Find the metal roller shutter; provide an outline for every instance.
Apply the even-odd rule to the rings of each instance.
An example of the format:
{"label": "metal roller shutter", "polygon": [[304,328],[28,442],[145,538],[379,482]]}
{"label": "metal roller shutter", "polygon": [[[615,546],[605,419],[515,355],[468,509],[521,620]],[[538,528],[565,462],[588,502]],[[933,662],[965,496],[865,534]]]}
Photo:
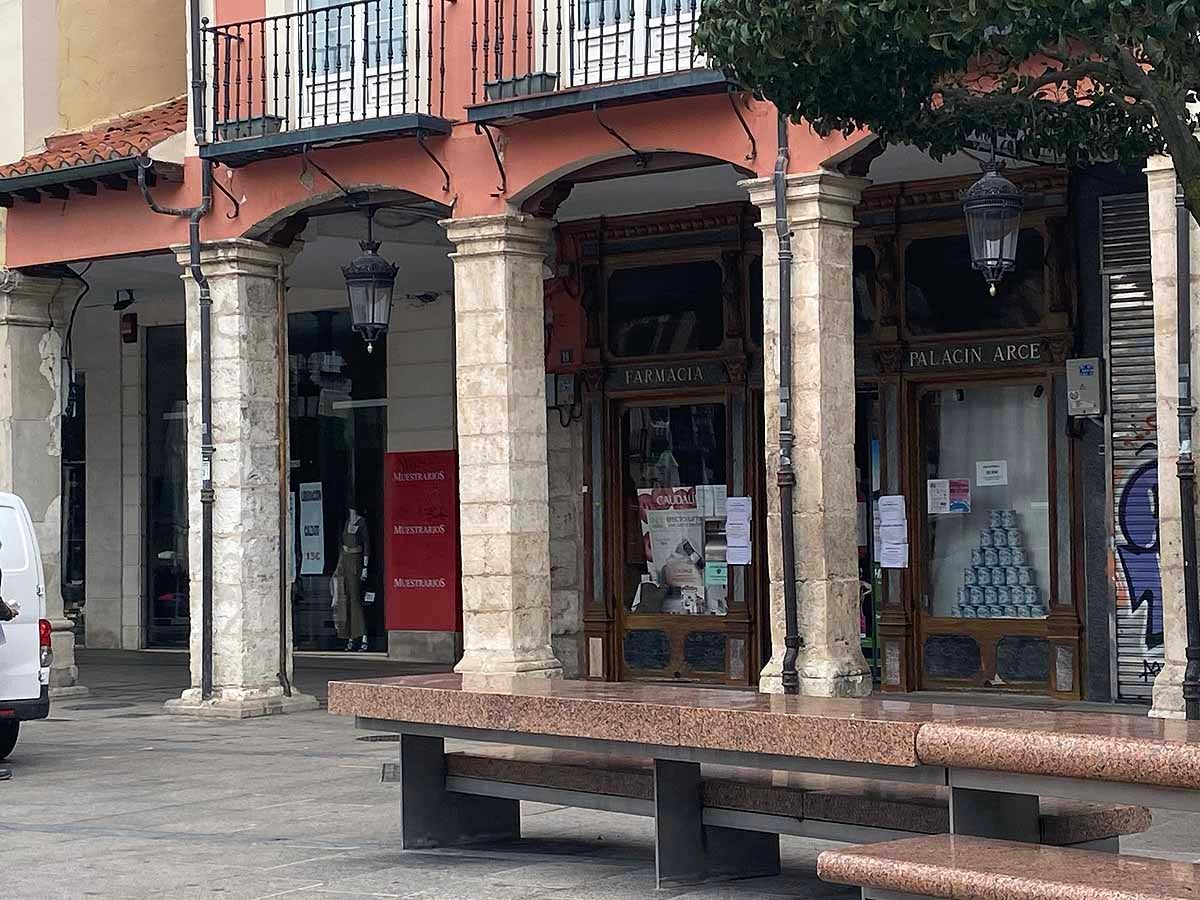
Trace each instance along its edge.
{"label": "metal roller shutter", "polygon": [[1115,589],[1118,698],[1150,702],[1154,677],[1162,665],[1162,590],[1159,565],[1156,399],[1154,361],[1154,327],[1148,208],[1146,195],[1104,197],[1101,201],[1101,262],[1107,306],[1107,353],[1110,397],[1109,410],[1112,517],[1112,568]]}

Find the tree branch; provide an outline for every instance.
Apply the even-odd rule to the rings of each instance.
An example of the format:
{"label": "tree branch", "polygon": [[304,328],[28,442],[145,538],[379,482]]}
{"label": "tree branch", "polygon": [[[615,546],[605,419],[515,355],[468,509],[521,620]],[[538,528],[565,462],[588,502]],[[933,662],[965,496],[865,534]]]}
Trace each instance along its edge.
{"label": "tree branch", "polygon": [[1200,144],[1189,128],[1186,110],[1160,91],[1152,78],[1126,47],[1120,47],[1117,53],[1118,62],[1131,90],[1138,90],[1147,102],[1154,108],[1158,125],[1167,145],[1177,177],[1184,189],[1185,204],[1195,222],[1200,223]]}

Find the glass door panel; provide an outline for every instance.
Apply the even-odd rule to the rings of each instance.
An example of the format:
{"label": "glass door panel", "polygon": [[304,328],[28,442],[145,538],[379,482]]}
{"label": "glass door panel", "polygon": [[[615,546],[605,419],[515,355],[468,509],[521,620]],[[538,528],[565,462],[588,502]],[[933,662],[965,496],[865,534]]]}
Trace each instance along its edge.
{"label": "glass door panel", "polygon": [[188,482],[186,468],[187,432],[186,341],[184,325],[151,327],[146,330],[146,371],[155,374],[146,380],[145,395],[146,410],[145,459],[146,519],[145,543],[146,571],[146,647],[187,647],[190,635]]}
{"label": "glass door panel", "polygon": [[728,493],[726,405],[710,402],[626,407],[621,411],[621,502],[624,513],[621,570],[619,582],[624,668],[633,676],[724,681],[726,669],[726,642],[723,623],[729,611],[729,572],[726,559],[725,507]]}
{"label": "glass door panel", "polygon": [[292,497],[290,567],[295,577],[293,596],[293,633],[296,650],[387,651],[381,590],[383,534],[383,458],[386,435],[386,347],[368,355],[364,342],[352,331],[349,312],[343,309],[290,314],[288,319],[290,488]]}
{"label": "glass door panel", "polygon": [[1046,617],[1050,599],[1050,540],[1048,398],[1041,384],[973,385],[929,391],[920,400],[925,453],[925,555],[926,575],[925,614],[935,618],[982,619],[1040,619]]}

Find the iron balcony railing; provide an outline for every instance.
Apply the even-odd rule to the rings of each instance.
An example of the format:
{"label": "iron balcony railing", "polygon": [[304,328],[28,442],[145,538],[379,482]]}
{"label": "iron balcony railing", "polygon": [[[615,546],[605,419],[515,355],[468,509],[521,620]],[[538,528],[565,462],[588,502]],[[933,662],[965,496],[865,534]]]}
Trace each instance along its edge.
{"label": "iron balcony railing", "polygon": [[471,41],[472,103],[545,93],[553,91],[684,72],[707,67],[706,61],[693,45],[692,36],[700,10],[700,0],[471,0],[472,28]]}
{"label": "iron balcony railing", "polygon": [[214,143],[395,116],[419,114],[444,115],[446,26],[443,0],[358,0],[336,3],[325,0],[308,0],[304,11],[252,20],[214,25],[203,22],[202,45],[208,82],[210,140]]}

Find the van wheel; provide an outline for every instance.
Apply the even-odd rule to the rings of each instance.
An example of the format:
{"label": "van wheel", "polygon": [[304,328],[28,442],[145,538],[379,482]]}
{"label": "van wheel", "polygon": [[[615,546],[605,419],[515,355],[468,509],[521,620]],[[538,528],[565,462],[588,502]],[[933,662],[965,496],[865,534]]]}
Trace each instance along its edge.
{"label": "van wheel", "polygon": [[19,730],[20,723],[16,721],[0,723],[0,761],[6,759],[13,750],[18,740]]}

